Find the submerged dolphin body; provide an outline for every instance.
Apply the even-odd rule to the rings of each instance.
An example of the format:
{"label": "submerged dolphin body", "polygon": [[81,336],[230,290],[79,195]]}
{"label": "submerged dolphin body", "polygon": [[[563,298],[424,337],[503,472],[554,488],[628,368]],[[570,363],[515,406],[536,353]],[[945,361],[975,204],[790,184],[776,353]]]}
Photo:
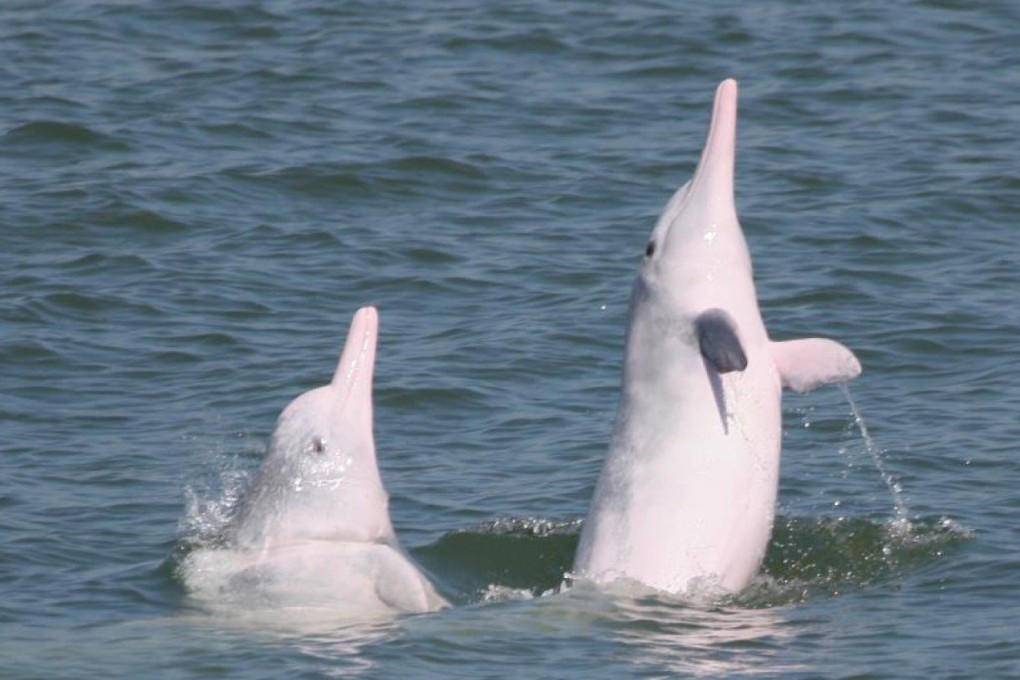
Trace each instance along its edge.
{"label": "submerged dolphin body", "polygon": [[575,580],[600,584],[622,580],[685,596],[739,591],[752,580],[764,556],[774,520],[780,460],[782,387],[805,393],[821,385],[854,379],[862,368],[850,350],[834,341],[816,338],[779,342],[770,341],[758,308],[750,257],[733,203],[738,84],[728,79],[718,86],[707,142],[693,178],[673,195],[653,230],[633,288],[620,402],[610,448],[583,528],[573,570]]}
{"label": "submerged dolphin body", "polygon": [[225,548],[201,550],[189,556],[185,566],[185,579],[195,594],[251,608],[266,607],[306,608],[332,611],[344,618],[357,619],[403,612],[429,612],[447,605],[426,578],[400,550],[389,517],[387,496],[378,471],[373,432],[372,384],[379,323],[378,311],[366,306],[355,313],[340,361],[330,384],[308,391],[291,402],[279,417],[264,460],[224,538]]}

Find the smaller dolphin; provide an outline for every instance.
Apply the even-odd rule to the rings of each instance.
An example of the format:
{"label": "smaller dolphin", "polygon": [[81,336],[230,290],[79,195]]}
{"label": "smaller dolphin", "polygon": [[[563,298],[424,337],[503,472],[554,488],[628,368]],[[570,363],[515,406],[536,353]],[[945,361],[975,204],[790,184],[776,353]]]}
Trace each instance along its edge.
{"label": "smaller dolphin", "polygon": [[621,392],[614,433],[579,542],[573,570],[575,580],[599,584],[627,581],[675,594],[699,596],[741,590],[751,581],[764,557],[774,519],[780,461],[782,388],[805,392],[826,384],[853,380],[862,370],[852,351],[831,339],[813,338],[777,342],[770,340],[758,307],[750,257],[734,204],[734,163],[736,147],[737,83],[728,79],[718,86],[708,137],[694,177],[671,197],[648,241],[633,288]]}
{"label": "smaller dolphin", "polygon": [[202,550],[190,555],[183,571],[192,591],[250,607],[266,606],[333,610],[346,619],[362,619],[386,614],[428,612],[448,605],[399,547],[388,512],[388,497],[379,475],[373,433],[372,385],[380,316],[374,307],[363,307],[354,315],[339,364],[330,384],[310,390],[293,400],[280,415],[265,458],[224,537],[225,549]]}

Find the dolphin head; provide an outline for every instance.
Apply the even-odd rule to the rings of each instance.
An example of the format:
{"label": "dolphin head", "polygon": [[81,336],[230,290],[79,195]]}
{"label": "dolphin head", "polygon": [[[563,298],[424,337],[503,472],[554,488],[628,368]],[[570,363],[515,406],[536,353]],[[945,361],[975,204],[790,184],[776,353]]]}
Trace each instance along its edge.
{"label": "dolphin head", "polygon": [[372,384],[380,315],[374,307],[363,307],[354,316],[337,369],[330,383],[307,392],[294,399],[279,416],[262,465],[240,508],[235,527],[234,540],[242,548],[265,548],[307,540],[390,541],[393,535],[387,508],[387,497],[379,475],[373,433]]}
{"label": "dolphin head", "polygon": [[733,276],[751,279],[751,259],[737,216],[734,199],[734,166],[736,146],[737,99],[738,92],[736,80],[727,79],[718,86],[706,143],[694,176],[672,196],[657,223],[647,244],[638,280],[648,287],[695,291],[699,298],[706,298],[706,289],[732,285]]}

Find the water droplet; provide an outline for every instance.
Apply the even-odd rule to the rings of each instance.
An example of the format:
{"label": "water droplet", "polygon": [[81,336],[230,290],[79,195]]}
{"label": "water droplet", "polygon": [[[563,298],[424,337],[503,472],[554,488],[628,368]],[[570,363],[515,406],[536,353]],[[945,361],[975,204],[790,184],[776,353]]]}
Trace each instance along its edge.
{"label": "water droplet", "polygon": [[880,476],[891,494],[894,508],[893,527],[900,531],[909,531],[910,525],[908,517],[909,513],[902,496],[902,487],[885,468],[882,456],[883,452],[876,447],[869,433],[861,415],[851,396],[847,385],[843,383],[840,388],[848,402],[855,422],[861,434],[868,452],[871,456]]}

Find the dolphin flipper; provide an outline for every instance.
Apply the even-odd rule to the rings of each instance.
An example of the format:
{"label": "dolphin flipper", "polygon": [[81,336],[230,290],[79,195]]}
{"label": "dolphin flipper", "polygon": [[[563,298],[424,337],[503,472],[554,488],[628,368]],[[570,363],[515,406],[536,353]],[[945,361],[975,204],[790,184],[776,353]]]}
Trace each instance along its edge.
{"label": "dolphin flipper", "polygon": [[822,338],[807,338],[788,341],[771,343],[773,357],[784,387],[800,393],[809,392],[821,386],[834,383],[845,383],[861,374],[861,365],[852,351],[836,341]]}
{"label": "dolphin flipper", "polygon": [[719,309],[710,309],[700,314],[695,320],[695,325],[701,354],[710,365],[720,374],[736,371],[743,371],[747,365],[746,354],[741,344],[733,318],[726,311]]}

